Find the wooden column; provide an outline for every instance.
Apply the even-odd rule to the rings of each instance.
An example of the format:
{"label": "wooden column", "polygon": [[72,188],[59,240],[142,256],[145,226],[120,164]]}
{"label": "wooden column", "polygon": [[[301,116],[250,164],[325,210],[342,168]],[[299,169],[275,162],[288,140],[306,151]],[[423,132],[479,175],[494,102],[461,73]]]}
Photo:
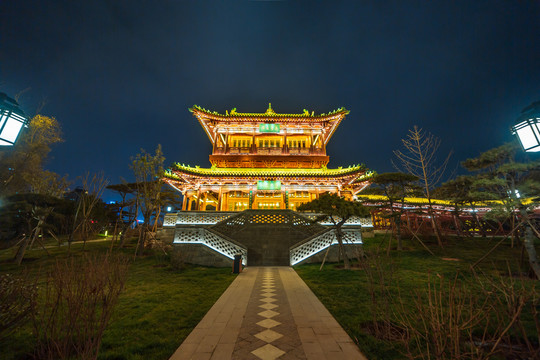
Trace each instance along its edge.
{"label": "wooden column", "polygon": [[200,186],[197,193],[196,208],[195,210],[200,210],[201,204],[201,188]]}
{"label": "wooden column", "polygon": [[204,200],[202,206],[202,210],[205,211],[206,211],[207,202],[208,194],[206,191],[204,194]]}
{"label": "wooden column", "polygon": [[186,190],[184,195],[183,193],[183,198],[182,211],[185,211],[186,210],[187,200],[187,194],[186,196],[187,191]]}
{"label": "wooden column", "polygon": [[229,192],[227,191],[222,194],[222,203],[221,207],[223,211],[228,211],[229,199]]}
{"label": "wooden column", "polygon": [[219,190],[217,206],[216,205],[216,210],[218,211],[222,211],[222,186],[220,186]]}
{"label": "wooden column", "polygon": [[256,154],[256,145],[255,141],[256,137],[256,132],[254,129],[252,132],[252,142],[250,152],[252,154]]}

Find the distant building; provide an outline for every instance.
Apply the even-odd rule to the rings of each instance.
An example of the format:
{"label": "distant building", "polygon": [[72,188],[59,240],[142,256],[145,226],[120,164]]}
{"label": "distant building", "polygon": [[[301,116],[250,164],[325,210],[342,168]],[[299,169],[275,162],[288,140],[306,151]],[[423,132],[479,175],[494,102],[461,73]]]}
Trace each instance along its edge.
{"label": "distant building", "polygon": [[296,210],[299,205],[317,198],[322,193],[331,192],[352,200],[356,194],[368,185],[368,179],[371,173],[362,165],[355,165],[344,168],[328,169],[329,156],[325,153],[327,145],[338,126],[349,112],[344,107],[326,114],[315,114],[306,110],[300,114],[276,114],[270,104],[265,113],[238,113],[235,108],[222,114],[207,110],[195,105],[190,110],[200,123],[213,145],[213,150],[210,156],[211,168],[192,167],[177,163],[167,171],[164,180],[184,195],[182,210],[198,210],[239,211],[249,209],[285,209]]}
{"label": "distant building", "polygon": [[75,189],[67,192],[63,194],[64,199],[76,202],[77,201],[79,201],[80,197],[87,192],[83,187],[77,186]]}

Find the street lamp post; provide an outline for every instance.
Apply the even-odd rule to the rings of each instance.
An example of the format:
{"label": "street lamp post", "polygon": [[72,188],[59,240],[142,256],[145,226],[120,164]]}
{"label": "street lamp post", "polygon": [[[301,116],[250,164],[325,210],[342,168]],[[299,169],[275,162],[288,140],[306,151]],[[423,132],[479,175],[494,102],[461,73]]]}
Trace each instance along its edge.
{"label": "street lamp post", "polygon": [[0,92],[0,146],[13,146],[22,128],[28,126],[28,120],[23,111],[19,107],[17,101]]}
{"label": "street lamp post", "polygon": [[520,142],[523,148],[526,152],[540,152],[540,101],[536,101],[522,110],[521,114],[516,121],[516,125],[512,126],[512,133],[518,136]]}

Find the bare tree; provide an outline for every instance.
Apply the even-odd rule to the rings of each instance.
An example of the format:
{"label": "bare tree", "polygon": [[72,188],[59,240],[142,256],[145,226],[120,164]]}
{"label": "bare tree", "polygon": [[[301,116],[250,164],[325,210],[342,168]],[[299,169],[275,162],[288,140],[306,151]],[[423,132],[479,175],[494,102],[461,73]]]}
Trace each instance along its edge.
{"label": "bare tree", "polygon": [[157,226],[163,201],[162,196],[162,191],[163,183],[162,178],[164,171],[164,155],[159,144],[155,151],[155,155],[147,153],[144,149],[132,159],[131,167],[135,175],[137,192],[137,204],[139,204],[144,221],[143,225],[138,229],[140,230],[136,250],[136,255],[141,254],[147,241],[147,237],[155,233]]}
{"label": "bare tree", "polygon": [[119,255],[114,256],[108,253],[104,255],[92,255],[80,257],[70,257],[66,259],[57,259],[45,276],[40,273],[40,301],[32,301],[31,306],[31,314],[33,326],[33,333],[36,340],[34,357],[38,359],[97,359],[103,336],[127,278],[129,263],[127,257]]}
{"label": "bare tree", "polygon": [[42,241],[42,237],[45,229],[49,228],[48,219],[59,202],[61,200],[53,196],[42,194],[24,193],[13,195],[4,199],[4,203],[1,210],[0,222],[3,226],[7,225],[9,227],[13,225],[20,228],[19,234],[21,234],[20,240],[15,244],[18,248],[15,258],[16,264],[21,264],[27,249],[37,242],[47,252]]}
{"label": "bare tree", "polygon": [[[123,245],[126,230],[136,219],[137,212],[136,210],[138,207],[135,198],[128,199],[128,196],[133,196],[136,192],[136,184],[128,184],[122,179],[123,183],[108,185],[107,189],[114,191],[122,198],[121,202],[117,204],[117,216],[113,233],[113,242],[117,240],[118,233],[120,233],[120,247],[124,246]],[[127,215],[128,221],[124,221]],[[128,212],[124,212],[126,208]],[[131,208],[134,211],[130,211]]]}
{"label": "bare tree", "polygon": [[405,151],[395,150],[394,154],[399,161],[399,164],[393,164],[396,168],[418,177],[423,188],[424,194],[428,201],[428,212],[439,246],[442,246],[442,238],[440,229],[435,218],[432,204],[431,191],[440,181],[445,171],[452,152],[450,152],[442,162],[438,161],[437,154],[441,143],[440,139],[428,132],[425,132],[420,128],[415,125],[409,132],[405,139],[401,139]]}
{"label": "bare tree", "polygon": [[[392,235],[397,239],[397,250],[401,251],[403,249],[402,244],[402,233],[403,223],[402,219],[403,215],[409,216],[406,210],[405,201],[406,196],[413,196],[419,192],[418,185],[412,183],[418,180],[418,176],[398,172],[396,173],[389,173],[377,174],[372,179],[372,184],[376,186],[363,191],[357,196],[362,199],[363,195],[376,194],[380,194],[386,196],[386,201],[380,200],[384,204],[381,212],[382,216],[389,217],[392,222]],[[407,226],[410,232],[430,254],[434,255],[433,253],[411,228],[407,221]],[[388,244],[387,254],[389,256],[392,244],[391,239]],[[396,204],[398,209],[396,210]]]}
{"label": "bare tree", "polygon": [[109,180],[104,177],[103,173],[99,173],[91,175],[87,173],[82,179],[83,190],[80,194],[74,220],[72,233],[70,234],[69,245],[71,244],[75,233],[79,232],[85,245],[90,233],[92,232],[91,217],[92,212],[99,201],[106,187],[109,183]]}

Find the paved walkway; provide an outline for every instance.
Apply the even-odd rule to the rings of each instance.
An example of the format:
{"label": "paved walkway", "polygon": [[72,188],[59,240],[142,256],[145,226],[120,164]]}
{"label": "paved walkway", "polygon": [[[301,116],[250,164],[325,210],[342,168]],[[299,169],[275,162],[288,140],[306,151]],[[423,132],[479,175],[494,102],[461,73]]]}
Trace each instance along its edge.
{"label": "paved walkway", "polygon": [[355,344],[291,267],[248,267],[238,276],[172,356],[170,360],[195,359],[264,359],[355,359],[366,360]]}

